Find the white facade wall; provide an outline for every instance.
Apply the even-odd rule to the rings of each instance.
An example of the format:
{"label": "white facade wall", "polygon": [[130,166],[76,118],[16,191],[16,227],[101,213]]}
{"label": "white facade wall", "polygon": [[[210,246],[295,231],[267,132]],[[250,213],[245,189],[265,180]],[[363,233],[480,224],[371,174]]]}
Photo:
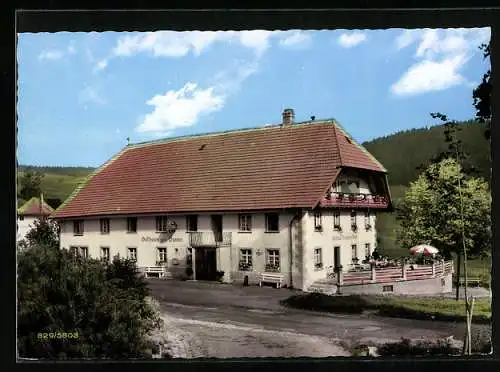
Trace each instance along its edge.
{"label": "white facade wall", "polygon": [[33,224],[37,217],[33,216],[26,216],[22,217],[22,220],[19,215],[17,218],[17,242],[18,242],[24,239],[25,239],[26,234],[35,226]]}
{"label": "white facade wall", "polygon": [[[302,288],[306,288],[315,281],[321,279],[325,279],[327,274],[327,268],[334,265],[334,247],[340,247],[340,262],[345,272],[351,263],[353,258],[352,251],[352,245],[356,245],[356,249],[359,262],[365,259],[365,244],[369,244],[370,255],[376,246],[376,233],[375,224],[376,216],[373,211],[370,211],[369,223],[372,227],[367,231],[365,227],[365,218],[363,210],[356,210],[357,231],[351,231],[351,210],[340,210],[340,221],[341,231],[334,230],[334,211],[330,209],[325,209],[321,211],[321,223],[322,227],[321,231],[316,231],[314,227],[314,213],[311,211],[306,212],[302,220],[303,232],[304,255],[303,280]],[[321,258],[322,268],[315,268],[315,249],[321,249]]]}
{"label": "white facade wall", "polygon": [[[87,247],[89,256],[97,259],[101,254],[101,247],[109,247],[111,258],[118,254],[122,257],[127,257],[128,248],[137,248],[137,263],[139,267],[155,266],[158,259],[157,248],[167,248],[167,256],[168,266],[172,267],[171,261],[176,257],[179,261],[179,268],[184,267],[189,243],[189,234],[186,230],[186,215],[169,215],[169,219],[176,222],[177,228],[170,241],[160,242],[153,240],[160,238],[162,234],[156,231],[156,216],[138,217],[137,222],[137,233],[127,233],[127,216],[110,218],[110,232],[106,234],[101,234],[99,219],[84,219],[84,234],[76,237],[73,232],[73,220],[61,221],[61,247],[69,249],[71,247]],[[217,248],[217,270],[225,271],[225,280],[242,279],[248,272],[239,272],[240,249],[252,249],[253,273],[248,274],[255,280],[259,272],[265,272],[266,249],[280,249],[280,269],[287,282],[289,274],[289,264],[288,225],[293,215],[289,213],[280,213],[279,223],[280,232],[265,232],[265,213],[252,214],[252,232],[239,232],[239,219],[237,213],[223,214],[223,233],[230,232],[232,236],[232,246],[222,246]],[[211,232],[211,214],[198,214],[198,232]]]}
{"label": "white facade wall", "polygon": [[[365,244],[369,242],[371,251],[376,247],[375,216],[371,213],[370,221],[371,229],[366,231],[364,225],[364,215],[362,211],[357,212],[358,232],[352,232],[350,210],[340,210],[342,233],[333,229],[334,211],[326,209],[321,211],[322,231],[316,231],[314,225],[314,215],[312,211],[303,211],[302,217],[292,230],[293,253],[293,262],[290,262],[289,233],[289,224],[295,214],[281,212],[279,221],[280,225],[280,232],[265,232],[265,213],[252,214],[252,232],[240,232],[238,213],[223,214],[223,232],[230,232],[232,236],[232,245],[217,247],[217,269],[225,272],[224,281],[242,281],[247,274],[251,284],[259,281],[259,274],[265,272],[267,249],[280,249],[280,272],[284,277],[285,284],[290,284],[290,265],[293,264],[293,285],[297,288],[305,288],[316,280],[326,278],[327,267],[333,265],[334,246],[341,246],[341,263],[345,269],[352,261],[351,246],[356,243],[360,260],[364,259]],[[73,221],[65,221],[61,223],[61,247],[69,249],[71,247],[87,247],[89,256],[95,258],[101,257],[101,247],[109,248],[111,258],[118,254],[123,258],[128,257],[128,248],[137,248],[137,263],[139,267],[155,266],[158,259],[158,248],[166,248],[169,269],[184,272],[186,265],[186,257],[189,246],[189,235],[186,231],[186,215],[169,215],[170,219],[176,222],[178,228],[169,241],[154,241],[163,235],[157,232],[155,216],[139,217],[137,221],[137,233],[127,233],[127,220],[125,216],[110,218],[110,233],[101,234],[99,219],[84,219],[84,234],[80,236],[73,235]],[[252,271],[239,271],[239,265],[242,249],[250,249],[252,256]],[[211,217],[207,214],[199,214],[198,219],[198,232],[211,232]],[[315,268],[315,248],[321,248],[322,268]],[[298,224],[300,224],[301,234],[297,236]],[[178,265],[172,264],[174,258],[178,260]]]}

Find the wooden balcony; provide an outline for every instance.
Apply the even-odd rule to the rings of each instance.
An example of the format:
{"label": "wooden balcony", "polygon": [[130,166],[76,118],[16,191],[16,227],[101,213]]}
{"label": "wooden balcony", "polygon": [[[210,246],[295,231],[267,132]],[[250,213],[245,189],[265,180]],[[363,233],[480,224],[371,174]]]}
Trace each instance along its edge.
{"label": "wooden balcony", "polygon": [[339,193],[333,192],[326,195],[320,202],[320,207],[328,207],[347,208],[358,207],[371,208],[384,209],[389,207],[389,201],[387,197],[379,195],[368,194],[358,193]]}
{"label": "wooden balcony", "polygon": [[189,232],[189,243],[191,247],[211,247],[230,246],[232,237],[231,232],[221,232],[217,233],[211,232]]}

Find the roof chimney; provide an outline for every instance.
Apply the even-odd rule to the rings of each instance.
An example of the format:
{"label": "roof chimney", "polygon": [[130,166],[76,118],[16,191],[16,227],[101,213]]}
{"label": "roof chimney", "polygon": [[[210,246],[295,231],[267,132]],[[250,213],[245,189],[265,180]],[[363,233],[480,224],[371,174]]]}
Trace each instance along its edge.
{"label": "roof chimney", "polygon": [[289,108],[284,110],[282,115],[283,119],[283,126],[288,126],[294,123],[294,110]]}

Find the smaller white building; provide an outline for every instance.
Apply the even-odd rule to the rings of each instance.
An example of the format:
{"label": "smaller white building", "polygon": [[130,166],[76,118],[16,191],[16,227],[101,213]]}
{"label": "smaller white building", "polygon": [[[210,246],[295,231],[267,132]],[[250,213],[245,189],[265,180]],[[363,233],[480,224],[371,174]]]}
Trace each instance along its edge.
{"label": "smaller white building", "polygon": [[47,217],[54,212],[53,208],[43,201],[43,198],[33,197],[28,201],[18,208],[17,213],[17,235],[16,240],[18,243],[24,240],[27,234],[34,226],[34,221],[42,217]]}

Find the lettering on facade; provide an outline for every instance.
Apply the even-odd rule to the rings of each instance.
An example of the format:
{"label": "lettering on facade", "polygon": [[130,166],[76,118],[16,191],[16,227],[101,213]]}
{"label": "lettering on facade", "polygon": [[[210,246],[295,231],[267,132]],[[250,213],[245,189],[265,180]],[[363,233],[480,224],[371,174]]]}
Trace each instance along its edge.
{"label": "lettering on facade", "polygon": [[343,235],[341,236],[333,236],[332,240],[343,240],[356,239],[356,236],[354,235]]}
{"label": "lettering on facade", "polygon": [[157,238],[159,237],[142,237],[141,241],[144,242],[156,243],[175,242],[181,242],[184,240],[181,238],[163,237]]}

